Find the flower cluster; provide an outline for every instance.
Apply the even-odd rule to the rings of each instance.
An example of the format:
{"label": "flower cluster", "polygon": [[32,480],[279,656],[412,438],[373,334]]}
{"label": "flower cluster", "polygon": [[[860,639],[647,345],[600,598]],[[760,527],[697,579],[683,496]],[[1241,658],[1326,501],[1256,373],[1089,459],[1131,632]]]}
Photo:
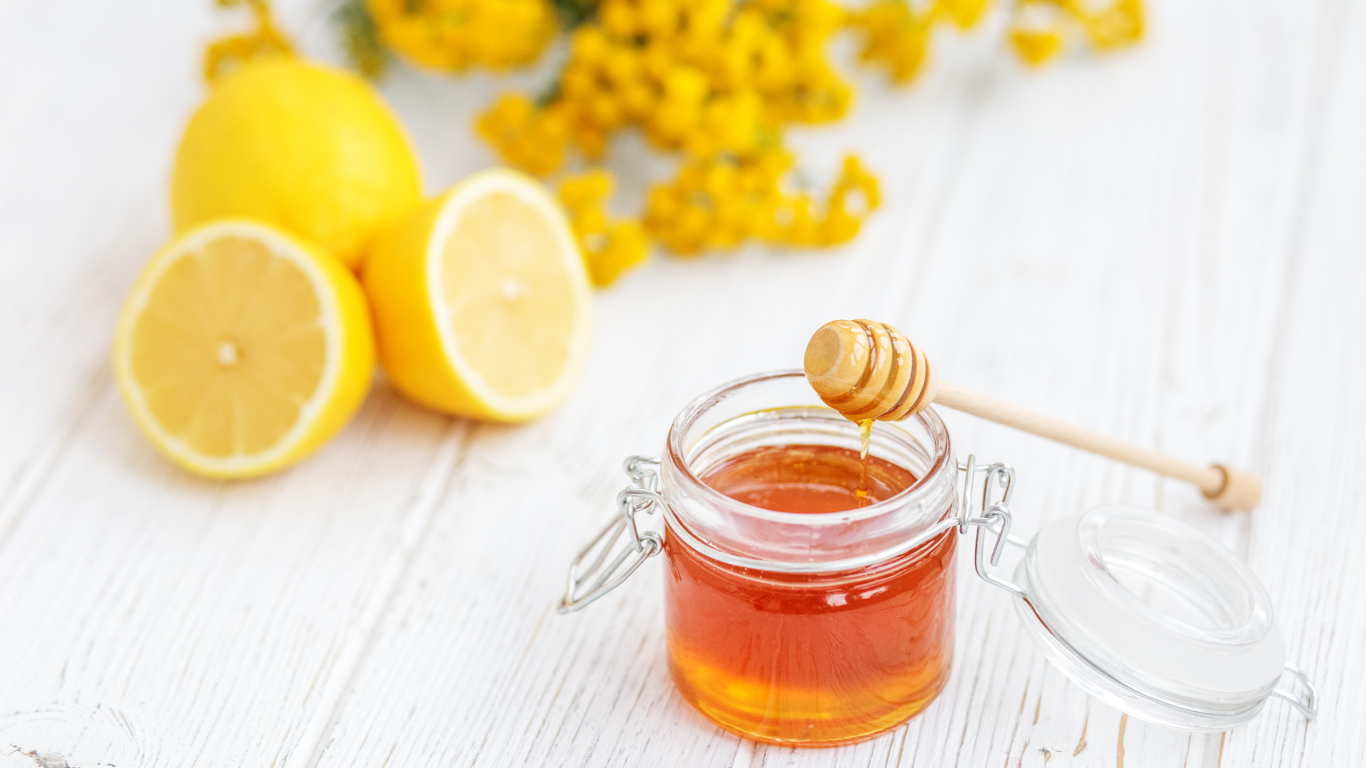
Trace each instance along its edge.
{"label": "flower cluster", "polygon": [[[477,122],[477,130],[507,162],[539,175],[551,174],[565,162],[571,147],[590,160],[602,157],[614,132],[638,129],[656,149],[683,155],[676,177],[651,188],[643,220],[648,236],[679,254],[736,247],[751,239],[786,245],[823,246],[849,241],[877,202],[876,181],[854,157],[824,197],[788,187],[795,160],[782,141],[786,125],[834,122],[848,112],[853,90],[831,65],[826,50],[829,41],[847,22],[845,10],[828,0],[603,0],[592,19],[571,34],[569,57],[554,91],[539,104],[522,94],[504,94]],[[845,204],[858,191],[861,205]]]}
{"label": "flower cluster", "polygon": [[540,109],[524,94],[510,93],[502,96],[476,122],[476,130],[491,146],[495,147],[506,162],[538,176],[546,176],[558,169],[565,162],[569,132],[568,124],[562,109]]}
{"label": "flower cluster", "polygon": [[216,0],[220,7],[244,5],[248,7],[255,23],[255,29],[244,33],[229,35],[213,41],[206,48],[203,66],[203,74],[206,80],[212,81],[248,60],[265,55],[290,55],[294,52],[291,43],[275,26],[269,5],[265,0]]}
{"label": "flower cluster", "polygon": [[[853,90],[830,62],[827,47],[833,36],[846,29],[859,39],[861,61],[885,69],[893,82],[909,82],[922,68],[937,27],[974,28],[986,14],[992,0],[869,0],[847,8],[835,0],[347,0],[363,6],[364,18],[346,24],[353,39],[371,23],[381,44],[420,66],[453,71],[476,65],[500,70],[537,59],[556,30],[556,12],[568,35],[567,59],[552,88],[538,97],[506,93],[476,120],[477,131],[506,162],[539,176],[555,174],[576,155],[593,164],[605,156],[614,133],[636,130],[657,150],[680,155],[675,177],[651,187],[640,224],[608,220],[604,208],[612,186],[609,174],[591,173],[565,181],[560,188],[596,282],[606,284],[645,256],[648,238],[679,254],[728,249],[750,241],[821,248],[849,241],[879,202],[877,181],[855,156],[847,158],[837,180],[821,190],[801,184],[795,157],[784,142],[786,127],[839,121],[849,110]],[[1021,59],[1036,66],[1061,53],[1068,39],[1084,39],[1098,51],[1136,43],[1144,34],[1142,0],[1017,0],[1010,5],[1009,42]]]}
{"label": "flower cluster", "polygon": [[1108,5],[1097,8],[1083,0],[1022,0],[1015,6],[1009,36],[1010,43],[1022,60],[1034,67],[1046,63],[1063,51],[1066,37],[1083,37],[1097,50],[1106,51],[1124,47],[1140,41],[1144,32],[1144,14],[1141,0],[1114,0]]}
{"label": "flower cluster", "polygon": [[527,96],[505,95],[479,122],[480,131],[508,161],[543,174],[570,144],[591,160],[601,157],[613,132],[636,127],[660,150],[685,152],[690,158],[710,158],[726,152],[744,156],[777,139],[785,122],[817,123],[838,120],[848,109],[853,91],[826,60],[825,43],[843,25],[844,12],[829,0],[751,0],[741,5],[728,0],[602,0],[593,21],[577,27],[571,35],[570,54],[553,94],[534,111]]}
{"label": "flower cluster", "polygon": [[500,70],[531,64],[540,56],[558,29],[554,8],[547,0],[364,0],[364,10],[381,44],[416,66],[444,72],[460,72],[474,66]]}
{"label": "flower cluster", "polygon": [[751,239],[782,245],[817,247],[837,245],[851,240],[858,232],[864,218],[881,203],[877,181],[854,156],[846,157],[840,174],[823,199],[806,190],[788,188],[793,162],[791,153],[778,149],[739,157],[723,155],[685,160],[675,179],[651,188],[644,218],[647,233],[678,255],[733,248]]}
{"label": "flower cluster", "polygon": [[850,14],[849,26],[864,37],[859,59],[865,63],[880,65],[886,68],[892,80],[899,83],[908,82],[917,75],[926,57],[933,27],[933,13],[917,13],[906,0],[875,0],[868,5]]}
{"label": "flower cluster", "polygon": [[[1042,65],[1061,53],[1069,33],[1078,32],[1097,50],[1111,50],[1133,44],[1142,38],[1144,18],[1142,0],[1115,0],[1101,8],[1084,0],[1019,0],[1012,5],[1008,38],[1017,55],[1030,66]],[[935,0],[920,8],[908,0],[874,0],[866,6],[849,12],[848,25],[862,36],[861,61],[885,67],[894,81],[905,82],[913,79],[926,59],[936,23],[948,22],[962,31],[976,26],[988,8],[988,0]]]}
{"label": "flower cluster", "polygon": [[600,287],[611,285],[621,274],[645,260],[649,250],[649,242],[640,224],[634,221],[609,219],[605,205],[613,192],[614,180],[610,173],[602,170],[595,170],[565,179],[559,186],[558,195],[567,212],[593,282]]}

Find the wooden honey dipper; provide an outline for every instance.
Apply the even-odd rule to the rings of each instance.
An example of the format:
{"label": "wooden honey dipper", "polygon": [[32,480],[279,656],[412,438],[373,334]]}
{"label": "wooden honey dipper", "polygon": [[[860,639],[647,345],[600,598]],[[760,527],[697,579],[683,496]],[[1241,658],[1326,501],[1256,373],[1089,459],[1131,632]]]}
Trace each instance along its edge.
{"label": "wooden honey dipper", "polygon": [[1261,502],[1261,482],[1256,476],[1219,464],[1199,466],[1123,442],[939,380],[931,360],[893,326],[865,320],[836,320],[823,325],[812,337],[805,351],[804,368],[808,381],[825,403],[853,421],[875,420],[894,421],[909,418],[934,403],[1197,485],[1208,499],[1223,509],[1251,510]]}

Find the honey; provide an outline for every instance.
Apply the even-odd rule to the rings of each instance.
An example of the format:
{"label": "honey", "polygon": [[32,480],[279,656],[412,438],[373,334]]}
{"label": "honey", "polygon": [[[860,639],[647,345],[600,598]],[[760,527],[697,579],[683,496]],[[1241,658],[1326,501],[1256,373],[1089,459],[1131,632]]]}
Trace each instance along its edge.
{"label": "honey", "polygon": [[[949,672],[953,643],[955,533],[951,530],[911,550],[860,568],[830,572],[796,573],[739,567],[708,557],[674,535],[666,536],[666,608],[670,670],[682,696],[719,726],[752,739],[774,743],[821,745],[863,740],[903,722],[923,710],[944,687]],[[915,475],[894,463],[844,447],[795,444],[754,447],[718,462],[699,477],[704,484],[733,499],[766,510],[806,514],[838,513],[892,498],[916,483]]]}
{"label": "honey", "polygon": [[882,459],[841,447],[822,445],[775,445],[751,449],[722,461],[707,471],[701,478],[705,484],[729,497],[753,506],[775,511],[799,513],[826,513],[850,510],[890,498],[914,484],[916,479],[910,471]]}

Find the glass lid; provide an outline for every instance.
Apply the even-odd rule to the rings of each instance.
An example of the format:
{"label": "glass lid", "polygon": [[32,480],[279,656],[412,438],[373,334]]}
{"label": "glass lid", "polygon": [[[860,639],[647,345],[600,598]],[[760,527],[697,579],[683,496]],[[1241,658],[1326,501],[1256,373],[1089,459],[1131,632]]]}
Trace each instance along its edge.
{"label": "glass lid", "polygon": [[[1048,523],[1029,544],[1011,585],[993,580],[1022,598],[1014,602],[1020,618],[1053,664],[1089,692],[1121,710],[1146,721],[1189,730],[1221,731],[1254,717],[1272,694],[1289,700],[1300,712],[1313,717],[1313,690],[1301,673],[1285,664],[1286,647],[1266,591],[1252,573],[1212,538],[1162,513],[1114,504]],[[1276,688],[1286,670],[1297,679],[1288,690]],[[1303,695],[1291,692],[1297,681]]]}

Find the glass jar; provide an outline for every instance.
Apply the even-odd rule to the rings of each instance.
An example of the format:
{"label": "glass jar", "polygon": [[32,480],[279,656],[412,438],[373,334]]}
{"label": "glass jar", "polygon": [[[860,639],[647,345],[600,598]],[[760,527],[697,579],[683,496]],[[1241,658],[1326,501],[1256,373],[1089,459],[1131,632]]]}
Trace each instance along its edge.
{"label": "glass jar", "polygon": [[[957,463],[949,433],[932,407],[902,422],[879,422],[870,437],[870,456],[915,476],[903,490],[866,506],[834,512],[782,512],[746,504],[708,485],[709,471],[747,452],[778,446],[859,447],[860,428],[822,403],[799,370],[751,376],[718,388],[694,400],[674,419],[661,460],[633,457],[625,465],[633,483],[616,497],[620,513],[573,559],[560,612],[577,611],[618,586],[653,555],[665,554],[665,608],[670,672],[681,696],[718,726],[751,739],[790,745],[831,745],[871,738],[921,713],[942,691],[952,668],[955,601],[955,558],[958,535],[975,527],[974,567],[979,577],[1012,595],[1022,625],[1055,666],[1095,696],[1139,719],[1188,730],[1223,730],[1256,716],[1272,697],[1284,699],[1308,719],[1316,716],[1317,696],[1306,675],[1285,661],[1286,649],[1265,591],[1251,572],[1207,536],[1165,514],[1112,505],[1051,521],[1029,542],[1010,536],[1014,471],[1006,464]],[[1007,543],[1025,550],[1011,582],[992,573]]]}
{"label": "glass jar", "polygon": [[750,377],[707,393],[681,412],[672,426],[660,470],[665,509],[665,601],[670,671],[681,695],[708,718],[729,731],[766,742],[821,745],[861,740],[900,724],[924,709],[946,685],[953,651],[956,533],[946,529],[927,539],[923,533],[955,515],[957,468],[947,430],[933,411],[873,430],[869,454],[910,471],[916,479],[910,487],[886,500],[848,511],[819,514],[775,511],[742,503],[708,486],[701,478],[717,465],[755,448],[798,444],[859,448],[859,427],[823,405],[799,372]]}

